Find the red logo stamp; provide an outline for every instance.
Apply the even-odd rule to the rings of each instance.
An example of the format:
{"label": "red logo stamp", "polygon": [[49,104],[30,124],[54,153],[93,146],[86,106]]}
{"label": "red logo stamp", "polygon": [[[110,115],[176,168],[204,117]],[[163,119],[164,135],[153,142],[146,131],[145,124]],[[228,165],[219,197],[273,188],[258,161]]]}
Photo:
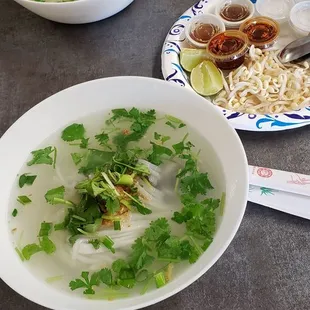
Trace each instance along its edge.
{"label": "red logo stamp", "polygon": [[261,177],[266,178],[270,178],[273,174],[272,170],[267,168],[260,168],[257,170],[257,174]]}

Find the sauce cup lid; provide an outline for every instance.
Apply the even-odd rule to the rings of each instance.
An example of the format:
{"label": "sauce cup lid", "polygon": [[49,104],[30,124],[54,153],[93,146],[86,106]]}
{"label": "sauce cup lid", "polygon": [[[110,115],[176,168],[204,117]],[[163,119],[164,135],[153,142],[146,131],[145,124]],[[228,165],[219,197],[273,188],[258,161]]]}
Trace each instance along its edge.
{"label": "sauce cup lid", "polygon": [[304,1],[298,3],[294,5],[290,12],[290,20],[291,22],[296,28],[306,32],[310,32],[310,1]]}
{"label": "sauce cup lid", "polygon": [[265,16],[269,17],[279,22],[281,22],[287,20],[291,6],[289,0],[260,0],[256,2],[256,9],[259,14]]}

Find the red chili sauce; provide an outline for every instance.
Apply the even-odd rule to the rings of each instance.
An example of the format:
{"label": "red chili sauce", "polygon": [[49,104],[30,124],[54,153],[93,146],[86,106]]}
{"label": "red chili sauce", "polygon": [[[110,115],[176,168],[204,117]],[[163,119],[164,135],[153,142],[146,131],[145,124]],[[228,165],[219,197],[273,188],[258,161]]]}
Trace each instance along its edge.
{"label": "red chili sauce", "polygon": [[[218,67],[225,70],[230,70],[239,67],[244,61],[245,53],[241,53],[241,55],[238,55],[238,51],[241,51],[246,43],[240,38],[236,36],[229,36],[222,33],[213,38],[210,42],[208,48],[210,52],[217,56],[228,56],[227,59],[220,60],[215,57],[215,61]],[[230,54],[233,59],[229,59]]]}
{"label": "red chili sauce", "polygon": [[251,24],[242,31],[246,33],[250,41],[255,42],[266,42],[271,40],[276,37],[277,33],[277,29],[272,25],[267,23],[262,22],[254,24]]}

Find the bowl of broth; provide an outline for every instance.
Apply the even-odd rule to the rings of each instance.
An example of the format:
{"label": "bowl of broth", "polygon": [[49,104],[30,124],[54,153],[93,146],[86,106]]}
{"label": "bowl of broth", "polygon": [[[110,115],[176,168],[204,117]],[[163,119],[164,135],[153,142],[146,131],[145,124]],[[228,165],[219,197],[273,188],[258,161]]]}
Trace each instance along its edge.
{"label": "bowl of broth", "polygon": [[31,109],[12,125],[0,140],[1,224],[1,278],[14,290],[28,299],[48,308],[75,310],[94,309],[136,309],[156,303],[182,290],[205,273],[221,256],[232,240],[241,222],[246,206],[248,186],[248,172],[246,155],[238,135],[212,104],[190,91],[160,80],[140,77],[115,77],[91,81],[68,88],[46,99]]}
{"label": "bowl of broth", "polygon": [[14,0],[18,3],[35,14],[52,21],[69,24],[81,24],[99,21],[114,15],[121,11],[133,2],[133,0],[120,0],[116,1],[104,0],[42,0],[38,1],[34,0]]}

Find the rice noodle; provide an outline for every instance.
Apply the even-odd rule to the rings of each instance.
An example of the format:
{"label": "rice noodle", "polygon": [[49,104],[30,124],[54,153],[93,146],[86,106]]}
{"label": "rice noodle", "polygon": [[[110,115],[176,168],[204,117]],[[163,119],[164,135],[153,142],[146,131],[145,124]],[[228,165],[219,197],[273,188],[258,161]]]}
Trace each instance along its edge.
{"label": "rice noodle", "polygon": [[241,66],[228,74],[226,79],[222,73],[224,88],[217,96],[213,103],[224,108],[234,110],[239,112],[255,114],[280,113],[300,109],[310,105],[310,74],[309,63],[305,62],[299,65],[293,64],[282,64],[277,57],[279,51],[263,51],[251,45],[249,52],[249,59]]}

